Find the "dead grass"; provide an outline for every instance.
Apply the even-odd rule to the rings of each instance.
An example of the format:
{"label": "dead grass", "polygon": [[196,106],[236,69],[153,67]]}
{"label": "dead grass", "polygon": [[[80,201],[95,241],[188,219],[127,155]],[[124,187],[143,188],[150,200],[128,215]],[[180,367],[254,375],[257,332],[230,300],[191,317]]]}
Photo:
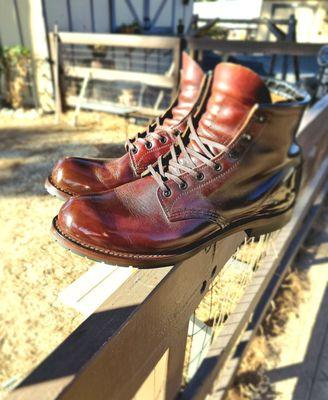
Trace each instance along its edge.
{"label": "dead grass", "polygon": [[314,261],[326,234],[328,218],[328,199],[326,198],[322,206],[322,209],[313,224],[312,228],[304,242],[290,270],[287,274],[272,303],[262,323],[243,360],[239,369],[233,385],[230,390],[228,395],[227,400],[242,400],[276,398],[280,398],[281,393],[276,393],[274,387],[270,382],[266,374],[266,370],[274,370],[279,362],[286,343],[292,343],[293,336],[285,338],[282,346],[279,337],[283,337],[290,322],[295,318],[299,317],[300,305],[307,302],[312,290],[309,277],[309,268]]}
{"label": "dead grass", "polygon": [[[271,244],[275,234],[261,236],[257,241],[253,238],[247,239],[237,250],[231,259],[225,265],[213,281],[209,289],[195,311],[194,316],[200,321],[212,328],[212,338],[216,337],[220,332],[224,324],[228,317],[233,311],[243,295],[246,289],[259,265],[261,259],[266,253]],[[187,383],[188,371],[191,354],[191,349],[193,338],[192,336],[188,336],[187,340],[184,366],[183,381],[183,386]],[[200,353],[204,354],[206,350],[200,349]]]}
{"label": "dead grass", "polygon": [[297,315],[300,304],[305,300],[309,287],[309,283],[306,272],[297,269],[293,269],[287,274],[272,303],[258,331],[257,335],[252,342],[241,364],[233,385],[229,391],[227,400],[251,400],[255,398],[260,399],[271,399],[276,398],[277,393],[266,375],[265,371],[270,368],[279,358],[280,349],[275,348],[270,344],[273,338],[284,333],[288,321],[292,315]]}
{"label": "dead grass", "polygon": [[[62,248],[50,238],[49,230],[52,218],[56,215],[62,202],[46,194],[43,184],[53,165],[59,158],[67,155],[116,157],[124,151],[122,144],[125,140],[125,123],[120,117],[82,112],[78,129],[72,128],[67,122],[72,119],[72,114],[67,115],[64,121],[58,125],[53,124],[53,116],[46,116],[36,120],[1,118],[0,133],[0,222],[1,226],[0,241],[1,269],[0,267],[0,396],[2,389],[12,385],[23,377],[45,357],[79,325],[83,319],[81,315],[58,302],[58,293],[94,264],[88,260],[72,254]],[[135,133],[142,128],[130,125],[129,134]]]}

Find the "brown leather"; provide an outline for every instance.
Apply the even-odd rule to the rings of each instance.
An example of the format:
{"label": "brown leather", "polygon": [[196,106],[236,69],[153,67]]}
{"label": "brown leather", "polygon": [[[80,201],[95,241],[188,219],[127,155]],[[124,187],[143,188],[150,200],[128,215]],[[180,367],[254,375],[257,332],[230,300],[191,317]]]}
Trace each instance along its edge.
{"label": "brown leather", "polygon": [[[206,110],[200,120],[194,121],[199,134],[210,138],[214,143],[212,147],[207,143],[204,147],[214,155],[208,159],[192,135],[192,126],[183,135],[183,144],[191,151],[190,155],[195,165],[191,168],[190,162],[180,146],[183,164],[192,170],[178,173],[173,154],[164,156],[164,160],[159,160],[158,166],[164,164],[164,172],[159,169],[141,179],[100,194],[77,197],[66,203],[55,220],[54,233],[65,246],[85,255],[108,262],[114,262],[121,265],[150,266],[165,265],[178,261],[232,231],[260,229],[264,232],[269,232],[282,226],[288,219],[295,200],[299,180],[300,162],[300,149],[294,137],[308,98],[303,98],[289,86],[285,87],[286,101],[272,104],[267,87],[257,75],[246,68],[229,64],[219,64],[215,70],[211,93]],[[270,82],[269,86],[273,92],[278,88],[280,95],[285,89]],[[218,151],[214,144],[223,142],[226,150]],[[186,184],[180,187],[174,179],[179,179]],[[163,181],[159,187],[160,174]],[[200,130],[205,126],[207,133]],[[208,120],[212,124],[209,131]]]}
{"label": "brown leather", "polygon": [[[160,119],[161,125],[154,123],[149,126],[148,130],[138,135],[135,139],[130,141],[125,155],[116,159],[95,159],[72,157],[68,157],[61,160],[56,164],[46,186],[51,193],[51,185],[67,197],[71,195],[83,194],[103,191],[140,178],[141,173],[145,171],[148,165],[154,163],[159,156],[167,152],[178,134],[186,128],[186,117],[193,113],[201,98],[202,87],[205,82],[205,75],[201,68],[185,51],[182,56],[182,67],[179,91],[177,98],[172,105]],[[157,137],[152,133],[157,132]]]}
{"label": "brown leather", "polygon": [[271,99],[270,92],[257,74],[252,71],[241,66],[229,63],[222,63],[217,66],[212,86],[212,92],[205,112],[200,121],[198,131],[198,136],[210,139],[214,139],[224,144],[228,143],[236,134],[246,119],[255,103],[262,103],[271,104]]}

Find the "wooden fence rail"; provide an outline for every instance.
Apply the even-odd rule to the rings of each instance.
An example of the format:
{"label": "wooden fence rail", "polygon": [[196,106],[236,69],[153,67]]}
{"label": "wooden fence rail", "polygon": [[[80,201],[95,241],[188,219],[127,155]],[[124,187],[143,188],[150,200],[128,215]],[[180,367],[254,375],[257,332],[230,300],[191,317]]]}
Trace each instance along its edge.
{"label": "wooden fence rail", "polygon": [[[217,377],[228,365],[232,374],[223,376],[229,384],[233,373],[230,359],[236,347],[245,336],[251,316],[263,302],[267,304],[271,297],[265,298],[266,290],[273,284],[276,272],[283,274],[283,269],[279,269],[286,253],[294,243],[293,238],[299,232],[318,193],[327,179],[328,164],[327,151],[328,117],[328,95],[309,111],[303,123],[298,137],[304,148],[305,164],[304,187],[300,195],[292,221],[278,233],[274,253],[268,253],[236,308],[226,321],[218,337],[213,341],[205,358],[194,376],[181,393],[182,372],[185,355],[188,321],[205,294],[211,283],[245,237],[245,232],[240,232],[218,242],[178,265],[146,270],[136,270],[117,291],[113,294],[12,392],[8,399],[22,400],[41,399],[81,400],[108,399],[118,400],[137,399],[147,400],[147,381],[152,372],[160,365],[164,386],[160,399],[172,400],[180,394],[185,399],[203,399],[212,392],[213,386],[217,387],[216,398],[222,398],[227,388]],[[256,321],[256,326],[261,320],[260,316]],[[234,360],[235,367],[240,363]]]}
{"label": "wooden fence rail", "polygon": [[194,37],[187,37],[186,42],[187,48],[189,48],[191,52],[210,50],[223,54],[254,54],[277,55],[313,56],[317,54],[322,45],[323,44],[285,42],[259,41],[245,41],[233,40],[229,41],[225,40],[218,40],[205,37],[198,38]]}

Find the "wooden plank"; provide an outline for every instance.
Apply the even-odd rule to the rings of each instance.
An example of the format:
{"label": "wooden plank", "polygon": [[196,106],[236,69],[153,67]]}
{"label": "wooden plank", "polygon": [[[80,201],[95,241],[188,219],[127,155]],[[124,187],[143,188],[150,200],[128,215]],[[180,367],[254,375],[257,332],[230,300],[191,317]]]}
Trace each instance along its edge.
{"label": "wooden plank", "polygon": [[204,399],[211,391],[217,376],[227,361],[232,349],[234,349],[239,338],[246,326],[278,267],[282,260],[296,233],[302,226],[304,219],[308,212],[322,185],[326,180],[328,168],[328,156],[314,177],[309,185],[305,187],[297,202],[292,219],[279,233],[275,240],[275,246],[274,251],[265,256],[258,271],[254,274],[255,285],[251,285],[247,287],[241,300],[236,307],[234,311],[228,318],[219,335],[213,342],[207,355],[196,374],[187,387],[183,394],[183,398],[190,399]]}
{"label": "wooden plank", "polygon": [[326,95],[311,107],[304,116],[297,137],[297,139],[302,148],[304,161],[303,166],[303,174],[302,179],[304,184],[319,167],[323,159],[328,152],[328,95]]}
{"label": "wooden plank", "polygon": [[203,287],[208,287],[214,278],[244,239],[245,234],[241,232],[224,239],[178,265],[150,270],[139,270],[133,275],[89,318],[72,334],[10,394],[9,399],[25,399],[37,398],[48,400],[57,398],[63,400],[92,400],[96,398],[103,399],[126,399],[132,397],[172,343],[185,328],[192,313],[206,292]]}
{"label": "wooden plank", "polygon": [[53,73],[54,79],[55,101],[55,110],[56,122],[58,123],[60,119],[63,110],[62,103],[62,98],[60,80],[60,72],[59,68],[60,58],[60,44],[58,40],[58,34],[59,33],[55,32],[49,35],[49,39],[51,56]]}
{"label": "wooden plank", "polygon": [[178,85],[180,73],[181,63],[181,40],[179,39],[175,44],[173,50],[173,68],[172,75],[173,81],[175,84],[173,86],[172,94],[172,98],[177,94],[178,90]]}
{"label": "wooden plank", "polygon": [[166,378],[168,371],[169,349],[167,349],[159,361],[155,366],[135,395],[134,395],[132,400],[154,400],[152,399],[161,400],[166,400]]}
{"label": "wooden plank", "polygon": [[[307,345],[307,351],[299,369],[298,381],[294,390],[294,399],[300,399],[302,397],[308,400],[325,400],[328,396],[328,378],[327,374],[328,366],[328,323],[327,318],[328,296],[328,286],[326,281],[326,285],[316,317],[315,323],[312,327],[311,338],[309,342],[303,345]],[[321,275],[316,279],[321,279],[325,277]],[[327,265],[322,264],[321,267],[325,268]]]}
{"label": "wooden plank", "polygon": [[[143,116],[151,118],[155,118],[163,113],[166,110],[160,109],[155,110],[152,108],[138,106],[136,107],[127,107],[118,103],[116,104],[111,102],[105,101],[99,101],[92,99],[86,98],[84,102],[82,103],[81,108],[91,110],[107,112],[121,115],[136,116]],[[70,96],[66,98],[66,103],[68,106],[75,107],[78,101],[78,96]]]}
{"label": "wooden plank", "polygon": [[101,304],[125,282],[135,270],[131,267],[125,268],[101,263],[97,263],[71,284],[60,292],[58,297],[63,303],[73,308],[84,315],[85,317],[89,317]]}
{"label": "wooden plank", "polygon": [[175,78],[171,76],[160,75],[158,74],[147,73],[128,71],[123,71],[110,69],[94,68],[83,67],[73,66],[65,66],[65,75],[72,77],[84,79],[89,75],[89,79],[92,79],[108,81],[124,81],[131,82],[142,83],[146,85],[151,86],[162,88],[172,89],[175,84]]}
{"label": "wooden plank", "polygon": [[202,50],[200,51],[209,50],[216,51],[223,54],[225,53],[230,54],[266,54],[270,55],[277,54],[285,54],[299,56],[313,56],[317,54],[322,45],[323,44],[304,43],[282,42],[273,42],[267,41],[259,42],[253,41],[217,40],[205,37],[199,38],[188,37],[186,40],[187,46],[192,52]]}
{"label": "wooden plank", "polygon": [[186,345],[188,330],[188,321],[176,335],[171,341],[171,344],[169,348],[169,355],[165,389],[166,393],[166,399],[170,400],[176,397],[176,394],[180,391],[183,378],[183,373],[185,354]]}
{"label": "wooden plank", "polygon": [[180,38],[174,37],[146,35],[132,34],[108,34],[69,32],[59,32],[61,42],[65,44],[86,45],[102,45],[118,47],[123,47],[134,48],[134,47],[150,49],[171,49],[176,47],[180,40]]}
{"label": "wooden plank", "polygon": [[[271,280],[254,312],[252,319],[245,333],[238,344],[238,349],[235,353],[232,358],[228,359],[219,374],[219,378],[215,383],[214,393],[211,396],[211,400],[220,400],[224,398],[238,370],[240,364],[249,347],[250,346],[259,326],[261,323],[277,291],[297,253],[313,224],[322,204],[324,196],[327,191],[327,185],[319,195],[302,225],[302,229],[298,232],[293,240]],[[251,285],[255,279],[253,277]]]}
{"label": "wooden plank", "polygon": [[[275,241],[275,254],[270,253],[265,258],[260,268],[253,277],[252,283],[248,286],[242,299],[232,315],[228,319],[220,335],[213,344],[212,350],[193,380],[187,388],[185,397],[202,398],[206,393],[210,393],[211,387],[217,375],[226,362],[242,331],[246,326],[250,317],[269,283],[270,278],[277,268],[293,239],[293,234],[299,230],[302,225],[305,216],[323,182],[327,180],[328,162],[325,151],[327,142],[326,138],[327,132],[327,126],[326,122],[328,105],[328,97],[317,103],[305,116],[298,134],[298,140],[304,149],[304,173],[307,184],[304,188],[296,205],[292,221],[280,232],[279,236]],[[313,179],[309,180],[315,172],[317,172]],[[311,146],[311,139],[316,144]],[[317,169],[312,169],[315,164]],[[315,139],[313,133],[316,132]],[[216,374],[212,372],[216,369]]]}
{"label": "wooden plank", "polygon": [[[266,18],[243,19],[225,19],[217,18],[213,19],[205,18],[198,18],[197,21],[202,22],[210,22],[223,23],[244,24],[260,24],[267,25],[268,23],[268,19]],[[289,23],[289,19],[270,19],[270,22],[280,25],[288,25]]]}

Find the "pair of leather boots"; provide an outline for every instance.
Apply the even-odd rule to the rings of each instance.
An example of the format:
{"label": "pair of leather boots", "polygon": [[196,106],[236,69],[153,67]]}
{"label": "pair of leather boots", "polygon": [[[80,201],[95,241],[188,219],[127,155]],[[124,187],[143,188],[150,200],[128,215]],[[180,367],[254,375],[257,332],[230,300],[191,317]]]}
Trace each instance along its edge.
{"label": "pair of leather boots", "polygon": [[59,242],[72,251],[96,260],[124,266],[153,267],[174,264],[187,258],[213,242],[239,231],[246,231],[248,235],[257,236],[281,228],[290,219],[300,183],[301,173],[301,150],[294,137],[305,108],[309,101],[307,94],[285,83],[271,80],[265,82],[253,71],[242,66],[229,63],[219,63],[212,74],[205,74],[197,63],[184,52],[178,96],[168,110],[144,131],[126,143],[126,155],[117,159],[92,159],[68,157],[58,162],[46,183],[46,188],[50,193],[67,200],[53,221],[52,231]]}

